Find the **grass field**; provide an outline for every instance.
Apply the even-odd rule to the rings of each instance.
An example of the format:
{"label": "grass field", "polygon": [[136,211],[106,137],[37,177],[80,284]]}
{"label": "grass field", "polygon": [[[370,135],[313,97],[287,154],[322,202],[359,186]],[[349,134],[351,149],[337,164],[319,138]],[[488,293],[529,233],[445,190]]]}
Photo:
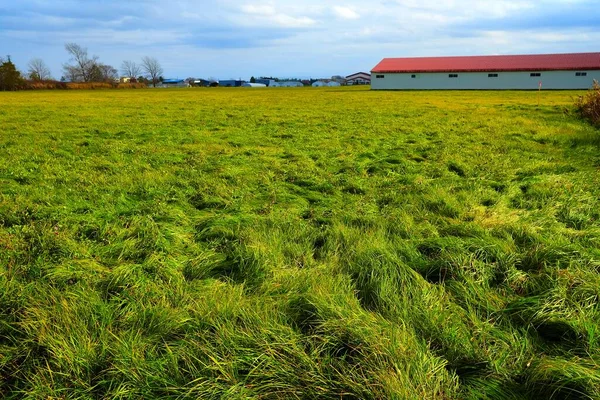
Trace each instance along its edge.
{"label": "grass field", "polygon": [[0,398],[130,399],[177,398],[227,399],[600,399],[600,131],[577,119],[572,110],[575,92],[541,92],[539,107],[536,92],[373,92],[360,88],[321,89],[210,89],[0,93]]}

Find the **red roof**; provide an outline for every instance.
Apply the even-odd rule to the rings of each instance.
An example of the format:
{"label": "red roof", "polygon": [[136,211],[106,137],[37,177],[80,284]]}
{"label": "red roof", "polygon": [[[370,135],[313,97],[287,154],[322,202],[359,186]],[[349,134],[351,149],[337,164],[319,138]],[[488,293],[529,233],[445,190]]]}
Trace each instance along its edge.
{"label": "red roof", "polygon": [[570,54],[511,55],[475,56],[443,57],[401,58],[385,58],[371,72],[378,73],[439,72],[447,72],[530,71],[571,70],[600,70],[600,53],[572,53]]}

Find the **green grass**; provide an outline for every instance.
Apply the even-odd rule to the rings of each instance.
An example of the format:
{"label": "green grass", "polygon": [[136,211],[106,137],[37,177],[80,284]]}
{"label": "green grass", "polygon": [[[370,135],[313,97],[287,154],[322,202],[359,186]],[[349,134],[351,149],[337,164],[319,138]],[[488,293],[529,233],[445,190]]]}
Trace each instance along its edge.
{"label": "green grass", "polygon": [[0,93],[0,398],[107,398],[306,399],[600,399],[600,132],[576,118],[571,107],[577,92],[542,92],[540,106],[534,92],[371,92],[361,88],[256,90],[234,89]]}

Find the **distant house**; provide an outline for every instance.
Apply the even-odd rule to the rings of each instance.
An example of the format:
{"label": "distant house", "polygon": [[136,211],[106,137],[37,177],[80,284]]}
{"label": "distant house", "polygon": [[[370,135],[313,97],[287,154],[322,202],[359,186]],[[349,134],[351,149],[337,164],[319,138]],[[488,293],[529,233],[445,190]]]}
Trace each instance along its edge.
{"label": "distant house", "polygon": [[130,83],[132,78],[128,77],[121,77],[119,80],[120,83]]}
{"label": "distant house", "polygon": [[346,81],[347,85],[367,85],[371,83],[371,74],[369,73],[363,72],[360,72],[353,74],[346,77]]}
{"label": "distant house", "polygon": [[264,88],[268,86],[262,83],[249,83],[247,82],[243,84],[240,86],[245,87],[260,88]]}
{"label": "distant house", "polygon": [[526,89],[533,90],[541,88],[548,89],[586,89],[591,87],[594,79],[600,79],[600,53],[573,53],[567,54],[500,55],[484,56],[436,57],[401,58],[385,58],[371,71],[373,78],[371,88],[375,90],[395,90],[414,89],[437,90],[441,89],[460,90],[479,90]]}
{"label": "distant house", "polygon": [[263,84],[267,86],[268,87],[273,86],[273,83],[275,83],[275,79],[259,78],[257,79],[255,79],[255,83]]}
{"label": "distant house", "polygon": [[222,87],[241,87],[245,82],[241,80],[219,80],[219,86]]}
{"label": "distant house", "polygon": [[299,81],[284,81],[282,82],[277,82],[277,86],[280,87],[303,87],[304,85]]}
{"label": "distant house", "polygon": [[189,87],[189,84],[182,79],[166,79],[162,81],[162,87],[170,88],[171,87]]}
{"label": "distant house", "polygon": [[318,80],[320,81],[315,81],[312,85],[312,87],[337,87],[341,86],[341,83],[336,81],[330,80]]}
{"label": "distant house", "polygon": [[204,79],[197,79],[193,81],[194,86],[205,87],[207,87],[211,86],[211,81]]}

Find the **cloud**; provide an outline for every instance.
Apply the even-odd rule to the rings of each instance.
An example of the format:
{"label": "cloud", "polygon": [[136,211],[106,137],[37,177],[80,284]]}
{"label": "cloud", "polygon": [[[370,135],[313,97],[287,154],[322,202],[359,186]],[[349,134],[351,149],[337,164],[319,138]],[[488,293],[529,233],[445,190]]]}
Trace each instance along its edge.
{"label": "cloud", "polygon": [[286,28],[298,28],[309,27],[317,24],[317,21],[306,16],[300,15],[293,15],[277,10],[272,4],[246,4],[241,6],[241,13],[244,15],[236,21],[241,25],[260,26],[276,26]]}
{"label": "cloud", "polygon": [[243,13],[258,15],[267,16],[271,16],[276,14],[275,8],[271,5],[266,4],[260,5],[253,5],[249,4],[247,5],[243,5],[241,8]]}
{"label": "cloud", "polygon": [[165,63],[166,75],[243,77],[247,75],[324,76],[368,70],[383,57],[400,56],[537,53],[545,52],[596,51],[599,38],[596,19],[596,0],[445,0],[374,0],[367,4],[362,0],[292,2],[281,0],[178,0],[32,0],[0,1],[0,40],[3,44],[3,53],[10,54],[21,68],[33,57],[42,57],[51,67],[55,76],[60,76],[61,65],[69,58],[63,47],[65,42],[77,42],[99,56],[102,61],[117,66],[125,59],[138,59],[145,55],[155,56]]}
{"label": "cloud", "polygon": [[357,12],[352,9],[348,7],[340,6],[334,6],[332,9],[335,15],[339,18],[343,19],[352,20],[358,19],[361,17],[360,16]]}

